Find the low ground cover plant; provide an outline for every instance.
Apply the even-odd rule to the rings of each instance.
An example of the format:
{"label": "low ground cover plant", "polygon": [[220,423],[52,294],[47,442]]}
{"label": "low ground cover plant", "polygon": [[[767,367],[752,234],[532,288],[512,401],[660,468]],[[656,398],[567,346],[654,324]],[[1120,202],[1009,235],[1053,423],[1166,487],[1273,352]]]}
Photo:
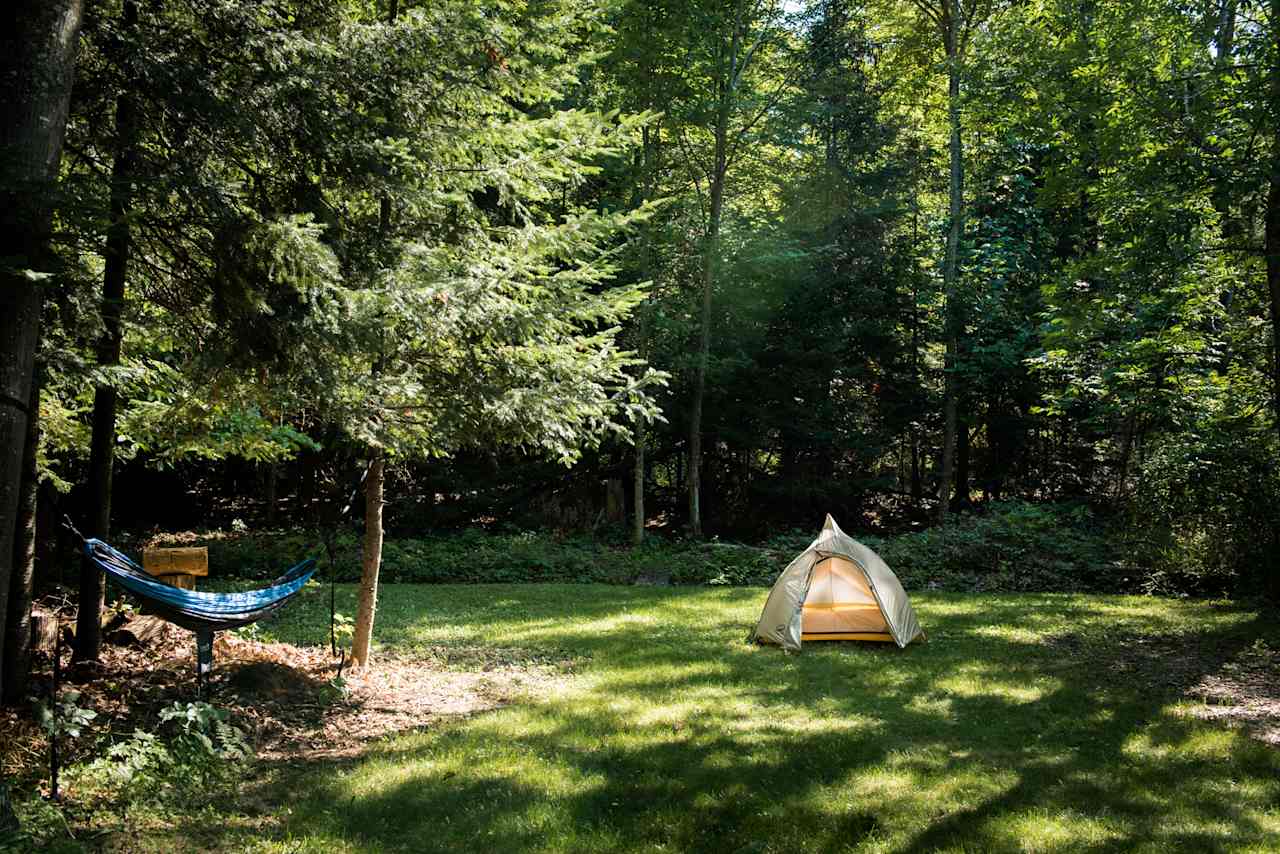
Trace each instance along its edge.
{"label": "low ground cover plant", "polygon": [[[796,530],[778,534],[760,544],[694,541],[653,535],[640,547],[630,547],[618,531],[570,535],[505,528],[476,528],[418,537],[389,535],[383,547],[382,580],[391,583],[579,583],[755,586],[771,584],[781,569],[817,534],[813,531]],[[1126,553],[1085,507],[1003,502],[976,513],[954,515],[947,525],[888,537],[857,535],[881,554],[909,588],[972,591],[1147,592],[1143,584],[1156,571]],[[321,577],[354,582],[360,575],[360,533],[345,529],[332,537],[333,560],[322,545],[325,536],[313,531],[228,532],[211,535],[187,534],[154,539],[158,543],[207,543],[213,575],[217,578],[270,579],[308,553],[319,556]]]}

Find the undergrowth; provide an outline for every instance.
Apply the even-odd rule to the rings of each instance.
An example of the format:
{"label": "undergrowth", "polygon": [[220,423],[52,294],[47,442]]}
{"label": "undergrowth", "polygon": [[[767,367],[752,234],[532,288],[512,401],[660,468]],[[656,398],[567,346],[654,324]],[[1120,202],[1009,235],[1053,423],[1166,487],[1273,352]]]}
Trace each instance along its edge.
{"label": "undergrowth", "polygon": [[[473,530],[415,537],[388,536],[384,545],[381,578],[387,583],[582,583],[752,586],[771,584],[783,567],[811,541],[818,531],[790,531],[755,545],[652,536],[638,548],[628,545],[621,531],[571,535],[504,528]],[[1158,570],[1144,567],[1124,554],[1108,531],[1083,507],[1004,502],[973,514],[955,514],[946,525],[886,538],[854,534],[879,552],[909,589],[1002,592],[1154,592],[1150,580]],[[318,556],[320,577],[356,581],[361,573],[360,533],[352,528],[332,535],[333,561],[329,558],[322,533],[307,531],[218,533],[214,535],[182,534],[153,539],[152,544],[206,544],[214,578],[271,579],[306,555]],[[1165,584],[1158,593],[1179,593]]]}

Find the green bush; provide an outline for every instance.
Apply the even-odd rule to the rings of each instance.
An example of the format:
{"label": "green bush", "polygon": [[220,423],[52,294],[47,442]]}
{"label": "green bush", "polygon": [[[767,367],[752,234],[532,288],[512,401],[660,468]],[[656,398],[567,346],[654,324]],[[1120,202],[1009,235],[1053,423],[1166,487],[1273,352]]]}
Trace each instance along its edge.
{"label": "green bush", "polygon": [[1280,576],[1280,469],[1276,464],[1280,450],[1270,430],[1263,431],[1250,424],[1225,420],[1208,422],[1198,430],[1180,433],[1157,442],[1144,459],[1126,538],[1128,547],[1143,567],[1144,592],[1207,596],[1263,592],[1270,580]]}
{"label": "green bush", "polygon": [[[775,537],[759,547],[728,543],[652,538],[638,548],[622,545],[616,537],[564,536],[528,531],[472,529],[440,536],[386,539],[383,549],[382,580],[389,583],[667,583],[679,585],[768,585],[788,562],[811,541],[816,532],[791,531]],[[955,515],[945,526],[889,538],[859,537],[883,556],[909,589],[1081,591],[1134,589],[1105,534],[1085,508],[1009,502],[989,506],[983,513]],[[213,578],[258,581],[274,576],[306,554],[320,555],[320,578],[349,582],[360,577],[360,538],[346,530],[335,538],[335,562],[331,568],[323,550],[307,549],[320,538],[313,533],[250,533],[206,538]]]}
{"label": "green bush", "polygon": [[1125,589],[1130,575],[1118,558],[1115,547],[1084,506],[1039,505],[1022,502],[1000,502],[979,513],[952,516],[946,525],[887,539],[867,537],[863,541],[878,551],[909,589],[926,588],[1012,592],[1023,591],[1101,591]]}

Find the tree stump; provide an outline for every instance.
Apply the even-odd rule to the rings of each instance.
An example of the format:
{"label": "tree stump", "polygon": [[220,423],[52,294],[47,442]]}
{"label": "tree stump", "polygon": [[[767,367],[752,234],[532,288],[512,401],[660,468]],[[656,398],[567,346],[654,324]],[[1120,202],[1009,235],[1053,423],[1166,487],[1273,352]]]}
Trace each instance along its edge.
{"label": "tree stump", "polygon": [[56,613],[33,607],[31,614],[31,641],[32,649],[52,654],[56,647],[59,624]]}

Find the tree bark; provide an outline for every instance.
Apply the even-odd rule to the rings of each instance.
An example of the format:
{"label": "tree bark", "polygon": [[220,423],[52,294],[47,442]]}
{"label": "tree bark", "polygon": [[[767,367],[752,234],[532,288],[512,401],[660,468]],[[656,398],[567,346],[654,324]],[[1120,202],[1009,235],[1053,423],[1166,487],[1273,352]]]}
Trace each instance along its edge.
{"label": "tree bark", "polygon": [[958,0],[948,0],[948,12],[943,31],[948,66],[948,103],[950,176],[949,185],[949,226],[944,263],[945,331],[943,442],[938,488],[937,522],[942,524],[948,516],[955,458],[957,426],[957,397],[956,360],[960,330],[958,283],[959,275],[959,246],[962,232],[963,162],[960,121],[960,81],[958,29],[959,15]]}
{"label": "tree bark", "polygon": [[[42,288],[30,271],[46,274],[54,267],[50,241],[56,196],[53,190],[57,180],[84,0],[11,0],[0,7],[0,73],[5,95],[0,100],[0,258],[6,259],[0,267],[0,637],[4,637],[13,564],[35,354],[39,337]],[[0,664],[0,694],[6,679]]]}
{"label": "tree bark", "polygon": [[7,613],[3,637],[3,670],[5,677],[1,701],[8,706],[24,700],[29,675],[32,644],[31,610],[34,588],[37,500],[39,489],[37,458],[40,429],[39,419],[40,371],[38,367],[33,381],[29,407],[28,431],[25,445],[21,486],[16,524],[14,567],[9,593]]}
{"label": "tree bark", "polygon": [[[370,664],[372,636],[375,619],[383,541],[383,523],[385,456],[382,448],[371,448],[372,457],[365,482],[365,531],[362,556],[362,572],[352,644],[352,667],[365,668]],[[378,240],[385,245],[390,236],[391,218],[391,199],[388,192],[380,193]],[[398,0],[390,0],[387,23],[394,24],[398,15]],[[373,369],[375,374],[380,372],[382,360],[380,356]]]}
{"label": "tree bark", "polygon": [[[110,205],[111,222],[108,228],[105,251],[101,313],[104,330],[98,345],[97,362],[100,367],[112,368],[121,362],[122,314],[132,234],[129,220],[137,162],[137,108],[130,91],[119,94],[116,105],[116,146],[112,174]],[[95,388],[89,461],[87,475],[87,514],[85,532],[87,536],[105,540],[109,538],[118,397],[116,388],[108,380]],[[101,646],[101,614],[105,592],[102,573],[88,558],[82,558],[76,633],[73,654],[73,661],[96,660]],[[128,36],[136,31],[138,23],[137,2],[125,0],[121,31]]]}
{"label": "tree bark", "polygon": [[362,573],[352,646],[352,667],[367,667],[370,661],[371,642],[376,610],[380,567],[383,542],[384,468],[383,451],[377,448],[365,482],[365,531],[363,547]]}
{"label": "tree bark", "polygon": [[725,176],[727,171],[727,129],[728,111],[726,103],[719,112],[715,134],[715,164],[710,190],[710,206],[702,281],[699,347],[693,396],[690,413],[689,460],[687,483],[690,533],[697,538],[703,531],[700,500],[702,457],[702,417],[709,357],[714,289],[719,251],[719,236],[722,218]]}
{"label": "tree bark", "polygon": [[[1275,429],[1280,433],[1280,0],[1269,0],[1269,20],[1273,44],[1272,63],[1270,70],[1271,104],[1273,112],[1271,126],[1271,151],[1269,175],[1269,187],[1265,217],[1264,249],[1266,256],[1266,272],[1272,331],[1273,420]],[[1273,549],[1272,565],[1269,569],[1268,591],[1273,601],[1280,602],[1280,560]],[[1272,530],[1273,545],[1280,545],[1280,533],[1273,525]]]}
{"label": "tree bark", "polygon": [[702,438],[702,420],[711,335],[713,293],[716,282],[720,250],[719,246],[728,162],[729,121],[735,105],[739,78],[750,59],[752,50],[742,57],[744,29],[744,2],[736,5],[727,56],[717,95],[716,122],[714,132],[713,166],[709,178],[709,211],[703,263],[699,345],[693,397],[690,412],[689,470],[687,483],[690,533],[697,538],[703,533],[701,506]]}

